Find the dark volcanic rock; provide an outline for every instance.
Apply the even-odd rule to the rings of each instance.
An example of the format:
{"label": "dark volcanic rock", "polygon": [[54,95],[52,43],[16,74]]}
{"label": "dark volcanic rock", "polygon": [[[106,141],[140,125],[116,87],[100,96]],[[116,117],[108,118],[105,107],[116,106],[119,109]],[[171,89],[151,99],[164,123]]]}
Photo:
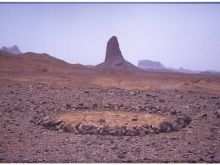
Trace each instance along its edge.
{"label": "dark volcanic rock", "polygon": [[219,118],[220,118],[220,109],[218,110],[216,110],[215,113],[216,117]]}
{"label": "dark volcanic rock", "polygon": [[168,132],[172,131],[172,124],[168,122],[164,122],[160,123],[160,131],[163,132]]}
{"label": "dark volcanic rock", "polygon": [[121,70],[130,71],[141,70],[139,69],[124,59],[120,50],[119,44],[116,36],[112,36],[114,37],[111,37],[107,44],[107,47],[105,61],[102,63],[97,65],[96,67],[103,68],[112,68]]}
{"label": "dark volcanic rock", "polygon": [[190,124],[191,120],[188,116],[184,115],[179,117],[176,119],[176,120],[172,122],[172,126],[173,130],[177,131],[180,130],[180,129],[185,127]]}
{"label": "dark volcanic rock", "polygon": [[124,59],[122,55],[120,50],[118,41],[116,37],[114,36],[108,41],[107,45],[107,49],[106,53],[105,62],[110,62],[119,61],[123,61]]}

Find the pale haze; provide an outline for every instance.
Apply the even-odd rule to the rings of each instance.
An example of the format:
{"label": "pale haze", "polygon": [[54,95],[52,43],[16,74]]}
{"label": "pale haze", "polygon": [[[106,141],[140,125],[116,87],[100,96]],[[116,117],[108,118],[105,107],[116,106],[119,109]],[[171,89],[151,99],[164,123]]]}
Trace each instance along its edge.
{"label": "pale haze", "polygon": [[176,68],[182,67],[187,69],[196,70],[215,70],[220,71],[220,4],[216,3],[211,4],[207,3],[203,4],[186,4],[182,3],[178,4],[172,3],[165,4],[153,3],[130,3],[124,4],[104,3],[47,3],[43,4],[37,3],[30,4],[26,3],[16,3],[14,4],[0,3],[0,47],[17,45],[22,52],[26,52],[47,53],[55,57],[66,61],[73,64],[78,63],[86,65],[96,65],[104,61],[105,57],[107,40],[113,35],[117,36],[122,54],[124,58],[135,65],[137,65],[138,61],[143,59],[159,61],[166,66]]}

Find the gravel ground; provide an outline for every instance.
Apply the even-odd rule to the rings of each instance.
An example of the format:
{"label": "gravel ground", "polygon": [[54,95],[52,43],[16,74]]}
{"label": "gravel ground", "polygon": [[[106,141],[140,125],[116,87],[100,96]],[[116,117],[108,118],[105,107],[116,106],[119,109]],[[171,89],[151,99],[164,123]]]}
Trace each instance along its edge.
{"label": "gravel ground", "polygon": [[[220,163],[220,95],[206,91],[186,90],[154,90],[150,91],[142,90],[105,89],[93,87],[78,89],[70,87],[51,86],[46,84],[40,83],[6,82],[0,84],[0,162],[216,162]],[[67,112],[79,112],[84,111],[118,111],[143,112],[168,116],[186,115],[191,118],[191,123],[186,127],[178,131],[168,133],[152,134],[141,136],[86,135],[63,132],[64,131],[49,130],[42,126],[37,125],[33,122],[35,117],[44,116],[51,116]]]}

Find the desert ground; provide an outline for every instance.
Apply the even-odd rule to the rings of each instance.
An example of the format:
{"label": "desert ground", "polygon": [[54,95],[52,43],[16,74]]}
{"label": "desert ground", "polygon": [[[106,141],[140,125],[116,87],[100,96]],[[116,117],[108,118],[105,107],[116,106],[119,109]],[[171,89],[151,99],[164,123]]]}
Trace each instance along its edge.
{"label": "desert ground", "polygon": [[0,162],[62,162],[137,162],[220,162],[220,75],[190,74],[169,72],[134,70],[119,70],[112,68],[83,66],[79,64],[69,64],[46,54],[26,53],[19,55],[13,55],[9,53],[0,52]]}

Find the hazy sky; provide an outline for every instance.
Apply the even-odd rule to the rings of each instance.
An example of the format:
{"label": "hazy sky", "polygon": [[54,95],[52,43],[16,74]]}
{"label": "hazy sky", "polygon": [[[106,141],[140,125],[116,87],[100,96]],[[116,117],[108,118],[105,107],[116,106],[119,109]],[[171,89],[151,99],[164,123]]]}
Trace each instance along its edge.
{"label": "hazy sky", "polygon": [[41,53],[46,53],[71,63],[79,63],[89,65],[95,65],[104,61],[107,41],[111,36],[116,35],[118,39],[122,53],[125,59],[136,65],[138,60],[145,59],[159,61],[166,66],[177,68],[182,67],[195,70],[216,70],[220,71],[220,4],[137,4],[90,4],[22,4],[2,4],[0,6],[0,47],[5,46],[11,46],[15,44],[24,52],[30,51]]}

